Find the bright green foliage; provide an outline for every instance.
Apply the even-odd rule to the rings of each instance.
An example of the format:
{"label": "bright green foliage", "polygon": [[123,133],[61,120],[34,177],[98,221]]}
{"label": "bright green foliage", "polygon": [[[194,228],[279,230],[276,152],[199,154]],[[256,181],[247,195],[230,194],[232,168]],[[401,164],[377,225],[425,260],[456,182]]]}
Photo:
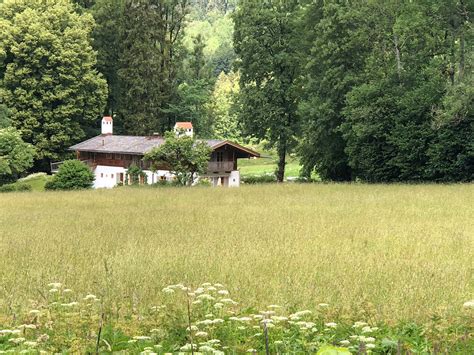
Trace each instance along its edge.
{"label": "bright green foliage", "polygon": [[146,154],[144,159],[152,162],[155,169],[162,167],[166,167],[170,172],[176,176],[178,182],[182,185],[192,185],[195,181],[199,174],[206,173],[212,150],[206,142],[195,141],[190,137],[182,135],[178,136],[173,132],[167,132],[165,142],[159,147]]}
{"label": "bright green foliage", "polygon": [[92,16],[87,14],[79,15],[74,10],[74,6],[67,0],[38,1],[34,0],[9,0],[0,5],[0,100],[11,110],[11,124],[20,131],[24,140],[35,145],[39,159],[56,159],[64,154],[68,146],[84,138],[84,128],[96,123],[103,111],[106,97],[106,82],[94,68],[96,61],[95,54],[90,44],[90,36],[94,23]]}
{"label": "bright green foliage", "polygon": [[13,128],[0,129],[0,185],[6,182],[12,181],[18,178],[21,174],[32,166],[35,155],[35,150],[33,146],[23,141],[19,132]]}
{"label": "bright green foliage", "polygon": [[94,175],[88,166],[78,160],[66,160],[59,168],[58,172],[54,175],[53,179],[47,182],[45,186],[45,190],[71,190],[88,189],[92,187],[94,179]]}
{"label": "bright green foliage", "polygon": [[300,120],[297,111],[298,102],[301,94],[301,62],[299,57],[300,39],[298,28],[298,21],[301,8],[298,1],[270,1],[260,2],[249,0],[243,0],[234,14],[235,27],[234,42],[235,50],[240,59],[237,63],[240,70],[240,93],[239,97],[240,111],[240,117],[247,134],[260,140],[267,139],[272,146],[276,147],[279,157],[277,176],[278,181],[283,181],[287,153],[291,150],[295,142],[294,136],[298,133],[300,126]]}
{"label": "bright green foliage", "polygon": [[238,120],[238,116],[234,102],[239,92],[239,77],[238,73],[232,72],[228,74],[221,72],[215,84],[214,89],[208,107],[212,121],[214,134],[215,138],[238,141],[242,139],[242,135]]}
{"label": "bright green foliage", "polygon": [[343,348],[331,346],[325,346],[320,349],[319,350],[316,355],[350,355],[351,353],[348,348]]}

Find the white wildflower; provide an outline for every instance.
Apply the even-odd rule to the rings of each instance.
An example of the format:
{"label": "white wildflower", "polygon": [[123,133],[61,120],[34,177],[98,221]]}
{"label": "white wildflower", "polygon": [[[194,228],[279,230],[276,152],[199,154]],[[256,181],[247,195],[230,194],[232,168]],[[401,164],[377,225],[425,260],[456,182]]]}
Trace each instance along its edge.
{"label": "white wildflower", "polygon": [[49,287],[53,289],[57,289],[61,288],[62,284],[58,282],[56,282],[48,284],[48,288]]}
{"label": "white wildflower", "polygon": [[173,294],[175,292],[174,289],[167,287],[163,289],[162,288],[162,292],[166,294]]}
{"label": "white wildflower", "polygon": [[73,292],[72,289],[67,288],[69,289],[64,289],[63,292],[64,293],[68,294],[66,293],[72,293]]}
{"label": "white wildflower", "polygon": [[205,319],[207,320],[200,321],[195,324],[199,325],[203,325],[205,326],[213,324],[213,321],[209,319]]}
{"label": "white wildflower", "polygon": [[337,323],[331,322],[327,323],[325,323],[325,326],[329,328],[335,328],[337,327]]}
{"label": "white wildflower", "polygon": [[368,325],[367,324],[366,322],[365,322],[358,321],[354,323],[353,328],[361,328]]}
{"label": "white wildflower", "polygon": [[199,330],[197,326],[193,325],[192,324],[190,328],[188,325],[187,330],[188,331],[197,331]]}
{"label": "white wildflower", "polygon": [[375,342],[375,338],[371,337],[366,337],[365,340],[365,342],[370,343],[371,343]]}
{"label": "white wildflower", "polygon": [[222,299],[219,301],[225,304],[230,304],[237,305],[238,303],[229,298],[226,298]]}
{"label": "white wildflower", "polygon": [[260,312],[262,315],[269,316],[273,315],[277,312],[270,310],[272,311],[262,311]]}
{"label": "white wildflower", "polygon": [[215,299],[214,297],[208,294],[199,294],[201,295],[197,296],[198,299],[203,300],[214,301]]}
{"label": "white wildflower", "polygon": [[214,314],[210,313],[208,314],[207,315],[206,313],[205,318],[210,319],[214,318]]}
{"label": "white wildflower", "polygon": [[236,329],[241,330],[245,330],[248,329],[244,326],[240,326]]}
{"label": "white wildflower", "polygon": [[34,310],[29,311],[29,314],[34,315],[39,315],[41,312],[38,310],[34,309]]}
{"label": "white wildflower", "polygon": [[223,285],[219,283],[215,283],[214,286],[214,287],[219,288],[224,288],[224,286]]}
{"label": "white wildflower", "polygon": [[257,353],[257,350],[255,349],[249,349],[248,348],[247,353]]}
{"label": "white wildflower", "polygon": [[224,323],[224,320],[222,319],[215,319],[211,322],[214,324],[219,324]]}
{"label": "white wildflower", "polygon": [[192,302],[193,305],[197,305],[202,304],[202,301],[200,300],[196,300]]}
{"label": "white wildflower", "polygon": [[263,315],[253,315],[253,318],[256,320],[260,320],[264,318]]}
{"label": "white wildflower", "polygon": [[210,340],[206,343],[214,345],[217,346],[215,345],[220,344],[221,341],[218,339],[212,339]]}
{"label": "white wildflower", "polygon": [[366,344],[366,348],[369,349],[373,349],[377,346],[374,344]]}
{"label": "white wildflower", "polygon": [[199,352],[208,353],[214,353],[215,351],[215,349],[210,346],[206,345],[204,345],[199,347]]}
{"label": "white wildflower", "polygon": [[281,306],[277,305],[270,305],[266,308],[272,309],[283,308]]}
{"label": "white wildflower", "polygon": [[217,293],[220,295],[229,295],[229,291],[225,290],[219,290]]}
{"label": "white wildflower", "polygon": [[224,304],[222,303],[216,303],[215,305],[214,303],[214,308],[218,309],[222,309],[224,306]]}
{"label": "white wildflower", "polygon": [[214,288],[216,287],[211,286],[207,287],[207,290],[210,291],[215,291],[218,289]]}
{"label": "white wildflower", "polygon": [[241,317],[240,316],[239,321],[244,322],[248,322],[252,320],[252,318],[248,317]]}
{"label": "white wildflower", "polygon": [[212,286],[212,284],[208,282],[204,283],[200,286],[204,287],[208,287]]}
{"label": "white wildflower", "polygon": [[130,339],[132,340],[128,340],[129,345],[130,344],[137,343],[137,340],[135,339]]}
{"label": "white wildflower", "polygon": [[287,321],[288,319],[287,317],[283,316],[273,316],[271,317],[274,321],[279,322]]}
{"label": "white wildflower", "polygon": [[53,288],[48,291],[51,293],[57,293],[60,291],[58,289],[54,288]]}
{"label": "white wildflower", "polygon": [[180,348],[180,351],[185,352],[191,351],[191,349],[196,350],[197,350],[197,346],[196,344],[192,344],[192,345],[188,343],[188,344],[185,345]]}
{"label": "white wildflower", "polygon": [[278,345],[282,345],[283,343],[283,341],[278,340],[273,342],[275,343],[273,344]]}
{"label": "white wildflower", "polygon": [[349,346],[351,344],[350,341],[346,340],[342,340],[341,342],[340,340],[340,344],[344,346]]}
{"label": "white wildflower", "polygon": [[12,338],[7,341],[11,342],[15,344],[18,344],[23,343],[26,339],[22,337],[18,337],[20,338]]}
{"label": "white wildflower", "polygon": [[22,344],[25,346],[32,348],[36,347],[38,344],[37,342],[31,341],[26,341]]}
{"label": "white wildflower", "polygon": [[198,288],[193,292],[196,294],[201,294],[205,292],[204,288],[200,287]]}
{"label": "white wildflower", "polygon": [[151,340],[151,337],[147,336],[135,336],[132,338],[138,341],[142,341]]}
{"label": "white wildflower", "polygon": [[85,296],[84,299],[84,300],[88,301],[92,300],[93,301],[97,299],[97,297],[96,296],[92,294],[89,294]]}
{"label": "white wildflower", "polygon": [[329,304],[325,303],[320,303],[318,306],[322,308],[326,308],[329,307]]}
{"label": "white wildflower", "polygon": [[467,309],[474,309],[474,300],[470,300],[472,301],[468,301],[463,304],[463,307]]}
{"label": "white wildflower", "polygon": [[361,331],[363,332],[361,333],[370,333],[372,332],[372,328],[370,326],[366,326],[364,327],[363,327]]}
{"label": "white wildflower", "polygon": [[198,337],[207,337],[208,335],[208,333],[203,331],[199,331],[195,333],[195,336]]}

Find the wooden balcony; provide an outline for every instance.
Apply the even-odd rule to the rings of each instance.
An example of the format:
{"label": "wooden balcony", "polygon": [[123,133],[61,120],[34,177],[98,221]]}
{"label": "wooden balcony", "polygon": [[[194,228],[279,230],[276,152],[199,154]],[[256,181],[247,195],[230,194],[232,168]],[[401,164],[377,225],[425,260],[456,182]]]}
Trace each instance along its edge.
{"label": "wooden balcony", "polygon": [[229,172],[235,170],[235,165],[233,161],[225,161],[219,162],[213,161],[208,163],[208,173],[225,172]]}

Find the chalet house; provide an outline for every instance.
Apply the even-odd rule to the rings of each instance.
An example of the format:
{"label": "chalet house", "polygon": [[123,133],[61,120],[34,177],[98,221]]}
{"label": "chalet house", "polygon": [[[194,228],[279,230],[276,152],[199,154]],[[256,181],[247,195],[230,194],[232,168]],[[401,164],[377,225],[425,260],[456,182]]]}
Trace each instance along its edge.
{"label": "chalet house", "polygon": [[[68,148],[76,153],[76,157],[88,165],[93,171],[95,175],[94,188],[111,188],[120,183],[127,184],[127,169],[132,165],[139,166],[147,175],[147,184],[153,184],[163,179],[169,181],[175,178],[169,170],[151,171],[150,162],[142,160],[145,154],[164,143],[164,139],[158,135],[148,136],[121,136],[113,135],[113,119],[105,116],[102,120],[102,134]],[[207,171],[201,178],[208,178],[214,186],[238,187],[240,183],[240,173],[237,166],[238,159],[245,158],[259,158],[259,153],[228,140],[206,140],[207,144],[212,148],[212,152]],[[193,125],[189,122],[178,122],[175,126],[175,134],[184,134],[188,136],[193,136]]]}

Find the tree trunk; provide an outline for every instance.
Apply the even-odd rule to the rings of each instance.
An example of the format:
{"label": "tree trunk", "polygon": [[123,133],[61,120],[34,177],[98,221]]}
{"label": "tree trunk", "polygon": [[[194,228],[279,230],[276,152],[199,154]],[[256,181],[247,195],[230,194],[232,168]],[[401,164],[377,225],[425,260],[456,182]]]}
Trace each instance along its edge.
{"label": "tree trunk", "polygon": [[280,138],[280,140],[278,146],[278,167],[276,176],[277,180],[277,182],[282,183],[284,180],[286,162],[287,144],[287,140],[285,135],[281,133]]}
{"label": "tree trunk", "polygon": [[399,79],[401,78],[401,74],[402,66],[400,52],[398,37],[395,33],[394,35],[394,49],[396,58],[397,68],[398,77]]}

